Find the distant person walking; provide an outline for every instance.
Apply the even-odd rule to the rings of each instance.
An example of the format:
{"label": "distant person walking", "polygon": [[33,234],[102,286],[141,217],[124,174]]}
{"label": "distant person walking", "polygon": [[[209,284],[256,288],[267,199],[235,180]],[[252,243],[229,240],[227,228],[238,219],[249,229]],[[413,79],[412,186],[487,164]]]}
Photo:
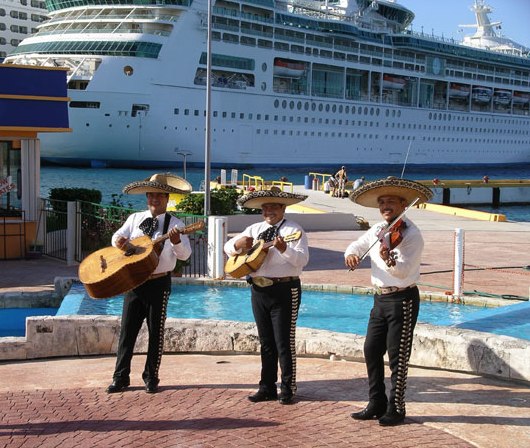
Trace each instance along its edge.
{"label": "distant person walking", "polygon": [[358,178],[354,181],[353,188],[354,191],[363,185],[365,181],[365,177],[363,176],[359,178]]}
{"label": "distant person walking", "polygon": [[341,168],[334,176],[338,183],[337,190],[336,189],[337,195],[337,197],[344,198],[345,188],[346,182],[348,181],[347,174],[345,166],[342,166]]}

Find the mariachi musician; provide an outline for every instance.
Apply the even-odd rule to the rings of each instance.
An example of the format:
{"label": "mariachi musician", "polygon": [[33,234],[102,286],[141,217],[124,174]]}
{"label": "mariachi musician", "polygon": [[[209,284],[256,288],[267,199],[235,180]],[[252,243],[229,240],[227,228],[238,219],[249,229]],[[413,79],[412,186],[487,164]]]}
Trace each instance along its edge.
{"label": "mariachi musician", "polygon": [[[433,196],[430,189],[416,182],[390,177],[366,184],[351,192],[350,199],[354,202],[364,206],[378,208],[384,220],[371,228],[357,240],[351,243],[345,251],[345,263],[351,270],[355,269],[366,255],[370,254],[371,264],[371,280],[375,288],[374,303],[370,315],[364,347],[364,353],[368,376],[369,390],[369,402],[364,410],[350,414],[352,418],[359,420],[379,419],[379,424],[383,426],[392,426],[402,423],[405,417],[405,391],[413,334],[419,310],[419,292],[416,284],[420,276],[420,263],[424,242],[419,228],[404,215],[410,204],[426,202]],[[388,398],[385,391],[383,356],[388,350],[389,364],[391,372],[391,388]]]}
{"label": "mariachi musician", "polygon": [[[251,285],[251,303],[261,345],[261,377],[258,391],[247,398],[252,402],[258,402],[278,399],[281,404],[292,404],[296,390],[296,355],[295,338],[296,324],[301,297],[301,288],[300,275],[309,258],[307,236],[299,224],[285,217],[286,206],[306,200],[307,196],[283,192],[274,186],[271,190],[255,191],[242,196],[237,202],[243,207],[261,209],[263,221],[251,225],[242,232],[229,240],[224,247],[225,253],[230,257],[246,253],[259,241],[270,242],[268,252],[262,264],[256,271],[249,274],[247,280]],[[281,368],[281,378],[280,395],[277,394],[278,360]],[[291,241],[288,237],[293,234],[300,235],[297,239]]]}
{"label": "mariachi musician", "polygon": [[159,257],[158,265],[146,282],[127,292],[124,299],[120,335],[118,344],[117,357],[112,383],[105,389],[109,393],[123,392],[130,384],[131,361],[136,340],[144,320],[146,320],[149,335],[147,356],[142,376],[147,393],[158,393],[160,363],[162,358],[167,304],[171,290],[171,272],[174,268],[177,259],[186,260],[191,256],[191,247],[188,237],[177,230],[185,226],[182,221],[166,212],[170,193],[187,194],[191,192],[191,185],[184,179],[169,173],[158,173],[144,180],[131,183],[124,187],[123,192],[130,194],[145,194],[147,202],[147,210],[131,214],[122,226],[112,237],[112,245],[120,249],[126,248],[129,241],[144,235],[155,239],[165,234],[169,234],[169,241],[165,241]]}

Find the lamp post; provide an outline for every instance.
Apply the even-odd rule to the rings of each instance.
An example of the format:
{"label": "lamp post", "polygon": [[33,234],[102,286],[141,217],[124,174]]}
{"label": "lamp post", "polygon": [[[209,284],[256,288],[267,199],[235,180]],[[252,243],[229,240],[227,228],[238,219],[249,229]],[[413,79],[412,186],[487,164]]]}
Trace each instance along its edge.
{"label": "lamp post", "polygon": [[205,139],[204,172],[205,176],[204,185],[204,215],[209,216],[210,214],[210,178],[211,134],[211,110],[210,112],[211,100],[212,57],[211,50],[212,18],[212,0],[208,0],[207,5],[208,11],[207,34],[207,69],[206,92],[206,114]]}
{"label": "lamp post", "polygon": [[184,179],[187,179],[186,164],[187,166],[186,160],[187,156],[192,154],[191,152],[179,151],[178,150],[177,154],[183,156],[183,175]]}

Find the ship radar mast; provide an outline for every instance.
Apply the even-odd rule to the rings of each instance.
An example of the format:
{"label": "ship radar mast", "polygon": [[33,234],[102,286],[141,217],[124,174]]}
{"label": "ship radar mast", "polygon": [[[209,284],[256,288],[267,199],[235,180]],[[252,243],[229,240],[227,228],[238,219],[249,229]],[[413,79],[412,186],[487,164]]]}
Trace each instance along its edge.
{"label": "ship radar mast", "polygon": [[462,44],[468,46],[477,48],[486,49],[502,53],[528,57],[530,53],[530,49],[508,38],[496,31],[501,29],[502,21],[497,21],[491,22],[489,16],[494,11],[491,7],[485,3],[485,0],[474,0],[474,4],[470,8],[475,14],[476,20],[476,24],[468,25],[458,25],[462,28],[476,28],[475,34],[464,37]]}

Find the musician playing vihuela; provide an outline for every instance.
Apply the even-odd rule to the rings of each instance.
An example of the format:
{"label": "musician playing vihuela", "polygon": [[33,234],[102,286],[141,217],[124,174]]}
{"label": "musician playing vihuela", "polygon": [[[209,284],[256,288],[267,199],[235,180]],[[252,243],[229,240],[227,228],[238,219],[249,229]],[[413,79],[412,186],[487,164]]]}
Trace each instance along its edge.
{"label": "musician playing vihuela", "polygon": [[[371,258],[371,280],[375,290],[373,307],[370,314],[364,348],[364,355],[368,373],[369,401],[365,409],[351,414],[352,418],[359,420],[378,419],[381,426],[392,426],[402,423],[405,418],[405,393],[409,361],[414,330],[419,312],[419,292],[416,284],[420,276],[420,264],[424,243],[420,230],[405,214],[412,204],[428,201],[432,196],[430,189],[416,182],[392,177],[368,183],[353,191],[349,196],[352,201],[364,206],[378,208],[384,221],[373,226],[358,239],[350,244],[345,251],[345,264],[351,270],[355,270],[367,254]],[[384,356],[387,350],[391,375],[391,387],[388,397],[385,391],[384,372]]]}
{"label": "musician playing vihuela", "polygon": [[[285,216],[286,207],[303,201],[307,196],[283,192],[274,187],[270,190],[254,191],[243,196],[237,201],[241,207],[261,209],[263,221],[248,226],[244,231],[227,241],[224,247],[225,253],[231,258],[224,269],[236,277],[246,272],[232,273],[240,271],[238,264],[241,259],[242,267],[248,267],[247,281],[251,284],[251,296],[252,308],[259,336],[261,352],[261,375],[257,392],[247,398],[252,402],[277,400],[282,404],[292,404],[297,389],[296,380],[296,351],[295,340],[296,324],[301,298],[301,288],[300,275],[309,258],[307,236],[301,226]],[[278,361],[281,371],[280,395],[277,390],[278,370]],[[263,252],[265,255],[260,264],[253,264],[259,257]],[[230,263],[235,269],[229,269]]]}
{"label": "musician playing vihuela", "polygon": [[170,193],[187,194],[191,192],[192,187],[186,180],[168,173],[159,173],[144,180],[131,183],[124,187],[123,192],[130,194],[145,194],[148,210],[131,214],[122,226],[112,237],[112,245],[125,251],[134,239],[146,235],[154,240],[164,235],[168,235],[158,256],[158,264],[146,281],[126,293],[124,299],[116,364],[112,383],[105,389],[109,393],[121,392],[130,385],[131,361],[136,340],[144,320],[146,320],[149,338],[147,356],[142,376],[146,393],[158,393],[159,371],[163,350],[167,304],[171,290],[171,272],[174,268],[177,260],[187,260],[191,254],[189,238],[180,231],[185,225],[182,221],[166,212]]}

